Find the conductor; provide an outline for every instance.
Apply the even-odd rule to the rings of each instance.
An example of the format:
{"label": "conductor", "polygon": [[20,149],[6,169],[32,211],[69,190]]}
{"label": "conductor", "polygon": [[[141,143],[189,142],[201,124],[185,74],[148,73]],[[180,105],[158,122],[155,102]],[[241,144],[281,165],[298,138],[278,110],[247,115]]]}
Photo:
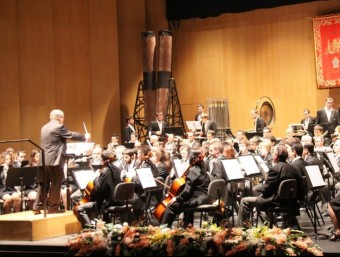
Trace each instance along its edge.
{"label": "conductor", "polygon": [[84,134],[70,131],[63,125],[64,121],[64,112],[58,109],[53,109],[50,114],[50,121],[41,128],[41,147],[43,148],[45,155],[44,179],[43,180],[44,183],[40,183],[36,200],[33,206],[33,214],[40,214],[40,210],[44,209],[44,202],[46,202],[47,210],[49,214],[59,212],[60,195],[62,183],[64,176],[63,168],[66,160],[66,140],[70,139],[78,141],[83,141],[87,140],[92,136],[88,133]]}

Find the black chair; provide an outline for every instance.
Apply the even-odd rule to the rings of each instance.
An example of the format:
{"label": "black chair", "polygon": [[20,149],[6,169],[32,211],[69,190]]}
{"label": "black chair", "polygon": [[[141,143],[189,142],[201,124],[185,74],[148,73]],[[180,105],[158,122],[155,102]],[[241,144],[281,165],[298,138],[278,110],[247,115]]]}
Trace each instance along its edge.
{"label": "black chair", "polygon": [[[211,181],[208,188],[208,196],[215,202],[211,204],[206,204],[200,205],[194,208],[192,208],[185,210],[186,214],[190,212],[200,212],[200,227],[202,226],[203,214],[203,213],[212,212],[216,212],[220,215],[222,215],[221,200],[222,196],[224,196],[224,192],[226,187],[224,179],[216,179],[218,180]],[[188,214],[184,216],[188,217]],[[185,223],[188,224],[188,221]]]}
{"label": "black chair", "polygon": [[124,202],[124,205],[118,206],[109,206],[106,210],[107,214],[111,216],[112,221],[115,225],[116,217],[118,214],[122,219],[122,214],[127,214],[128,216],[132,209],[132,205],[128,202],[133,198],[135,190],[135,184],[132,182],[122,182],[117,185],[114,192],[114,197],[115,201],[120,201]]}
{"label": "black chair", "polygon": [[[276,225],[277,227],[278,216],[282,215],[284,221],[289,227],[294,221],[300,230],[299,224],[293,212],[294,202],[297,196],[297,183],[296,179],[288,179],[281,182],[279,186],[278,193],[278,199],[285,201],[285,202],[289,204],[281,205],[275,202],[273,204],[266,212],[269,217],[269,227]],[[257,224],[258,221],[260,210],[257,210]]]}

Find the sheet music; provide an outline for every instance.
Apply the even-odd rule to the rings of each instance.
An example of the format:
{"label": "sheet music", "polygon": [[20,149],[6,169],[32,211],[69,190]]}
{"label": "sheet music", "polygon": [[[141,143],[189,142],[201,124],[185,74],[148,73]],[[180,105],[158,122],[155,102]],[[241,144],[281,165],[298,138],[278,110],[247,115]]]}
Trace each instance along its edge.
{"label": "sheet music", "polygon": [[200,121],[186,121],[187,126],[189,130],[194,131],[198,130],[202,130],[202,127]]}
{"label": "sheet music", "polygon": [[177,174],[177,177],[181,177],[185,171],[186,171],[190,164],[188,163],[183,162],[179,159],[175,159],[173,160]]}
{"label": "sheet music", "polygon": [[67,143],[66,155],[67,154],[73,154],[77,156],[84,154],[85,154],[91,150],[93,149],[95,143],[93,142],[89,143],[83,142],[78,142],[74,143]]}
{"label": "sheet music", "polygon": [[243,173],[240,166],[238,161],[236,160],[238,159],[228,159],[224,160],[221,160],[222,163],[228,179],[230,181],[243,180],[244,178]]}
{"label": "sheet music", "polygon": [[306,168],[307,175],[311,184],[311,187],[314,188],[322,187],[326,185],[325,181],[324,181],[320,170],[318,165],[312,165],[304,167]]}
{"label": "sheet music", "polygon": [[259,169],[253,156],[254,155],[245,155],[243,156],[239,156],[238,159],[240,162],[245,171],[247,176],[261,175],[259,174],[261,174]]}
{"label": "sheet music", "polygon": [[334,173],[340,172],[340,169],[335,158],[333,151],[329,152],[326,152],[328,158],[334,170]]}
{"label": "sheet music", "polygon": [[152,173],[151,169],[149,168],[139,168],[141,169],[136,169],[137,174],[140,180],[141,184],[143,188],[144,189],[148,188],[157,187],[157,185]]}
{"label": "sheet music", "polygon": [[268,173],[269,172],[269,168],[265,161],[264,161],[260,155],[254,155],[254,157],[257,162],[265,173]]}
{"label": "sheet music", "polygon": [[74,178],[78,185],[81,190],[85,189],[88,183],[88,182],[92,181],[95,177],[95,172],[91,169],[87,169],[85,170],[74,170],[73,172]]}

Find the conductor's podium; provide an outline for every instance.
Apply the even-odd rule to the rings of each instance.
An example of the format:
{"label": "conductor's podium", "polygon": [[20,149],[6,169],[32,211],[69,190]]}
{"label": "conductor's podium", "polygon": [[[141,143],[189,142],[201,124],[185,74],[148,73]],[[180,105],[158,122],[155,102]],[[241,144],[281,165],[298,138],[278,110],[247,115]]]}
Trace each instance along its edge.
{"label": "conductor's podium", "polygon": [[42,211],[42,214],[34,215],[32,211],[28,211],[22,212],[0,215],[0,240],[14,240],[31,241],[40,240],[60,236],[77,233],[81,230],[81,226],[77,219],[74,215],[72,211],[67,211],[63,213],[51,214],[47,214],[45,219]]}

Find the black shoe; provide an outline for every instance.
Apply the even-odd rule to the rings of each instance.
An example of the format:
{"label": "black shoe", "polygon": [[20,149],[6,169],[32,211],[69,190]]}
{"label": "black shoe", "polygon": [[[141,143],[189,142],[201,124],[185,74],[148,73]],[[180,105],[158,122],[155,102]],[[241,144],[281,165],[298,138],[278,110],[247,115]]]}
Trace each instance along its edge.
{"label": "black shoe", "polygon": [[329,238],[330,241],[337,241],[339,239],[340,241],[340,234],[337,234],[333,233]]}

